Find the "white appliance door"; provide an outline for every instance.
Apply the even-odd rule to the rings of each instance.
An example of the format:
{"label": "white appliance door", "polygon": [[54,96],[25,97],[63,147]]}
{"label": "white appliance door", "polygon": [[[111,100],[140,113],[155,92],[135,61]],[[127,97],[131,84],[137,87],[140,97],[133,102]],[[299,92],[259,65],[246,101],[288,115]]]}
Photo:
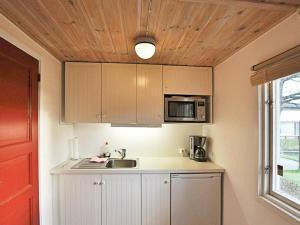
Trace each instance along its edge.
{"label": "white appliance door", "polygon": [[221,174],[171,174],[171,225],[221,225]]}

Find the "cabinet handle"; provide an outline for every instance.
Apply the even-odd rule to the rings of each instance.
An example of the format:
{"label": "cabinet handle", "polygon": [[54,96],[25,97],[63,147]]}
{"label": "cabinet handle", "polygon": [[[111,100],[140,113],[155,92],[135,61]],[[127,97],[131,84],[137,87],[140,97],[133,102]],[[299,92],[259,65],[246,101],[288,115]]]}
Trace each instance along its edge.
{"label": "cabinet handle", "polygon": [[98,185],[102,182],[99,181],[95,181],[94,180],[93,185]]}
{"label": "cabinet handle", "polygon": [[166,184],[170,183],[167,179],[166,181],[165,179],[164,184]]}
{"label": "cabinet handle", "polygon": [[100,180],[99,185],[105,185],[105,181],[101,181]]}

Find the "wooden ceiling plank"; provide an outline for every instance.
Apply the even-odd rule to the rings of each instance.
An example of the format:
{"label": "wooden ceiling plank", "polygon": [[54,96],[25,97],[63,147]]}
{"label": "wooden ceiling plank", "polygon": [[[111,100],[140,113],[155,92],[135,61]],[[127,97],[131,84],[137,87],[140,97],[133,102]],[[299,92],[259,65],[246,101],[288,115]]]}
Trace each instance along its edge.
{"label": "wooden ceiling plank", "polygon": [[170,64],[170,60],[175,50],[177,44],[185,29],[189,29],[187,25],[190,18],[187,17],[192,17],[190,14],[192,8],[185,4],[177,4],[173,1],[169,1],[167,6],[165,8],[163,15],[166,15],[165,22],[159,25],[160,30],[158,31],[163,31],[164,35],[163,37],[163,41],[160,46],[160,52],[164,54],[157,55],[157,60],[158,60],[165,64]]}
{"label": "wooden ceiling plank", "polygon": [[137,36],[137,34],[139,31],[140,20],[139,19],[139,10],[140,4],[139,6],[139,1],[133,0],[131,0],[131,2],[121,0],[120,3],[122,4],[120,4],[122,11],[122,16],[121,20],[124,28],[124,37],[126,41],[127,49],[127,56],[129,61],[139,60],[136,54],[134,49],[135,45],[135,41]]}
{"label": "wooden ceiling plank", "polygon": [[271,10],[279,10],[281,11],[294,9],[296,10],[298,6],[299,8],[300,3],[286,3],[283,1],[278,2],[276,1],[253,0],[252,0],[177,0],[180,2],[194,2],[203,4],[204,3],[222,5],[228,6],[229,5],[239,6],[255,8]]}
{"label": "wooden ceiling plank", "polygon": [[257,23],[258,20],[259,22],[259,14],[257,15],[255,10],[249,10],[249,8],[243,7],[234,7],[230,17],[226,20],[222,27],[218,30],[218,32],[213,33],[208,39],[207,45],[211,47],[213,47],[217,49],[228,48],[232,46],[235,43],[236,39],[239,39],[241,34],[242,33],[249,29],[252,25]]}
{"label": "wooden ceiling plank", "polygon": [[[58,38],[58,42],[61,47],[59,49],[66,51],[71,51],[72,53],[65,54],[65,58],[69,60],[80,57],[80,56],[85,53],[76,48],[76,43],[80,43],[74,34],[74,33],[70,32],[70,28],[74,25],[73,23],[69,24],[67,20],[73,20],[72,18],[70,19],[61,11],[61,7],[59,4],[55,4],[55,8],[54,9],[50,6],[55,2],[51,1],[44,0],[42,1],[30,1],[30,6],[31,13],[35,15],[41,22],[42,20],[43,25],[47,28],[50,35]],[[63,17],[66,22],[61,25],[57,17],[59,18]],[[42,11],[39,13],[37,13],[39,8]],[[50,10],[52,9],[52,12],[48,11]],[[21,4],[25,4],[24,2]]]}
{"label": "wooden ceiling plank", "polygon": [[[288,16],[295,12],[295,7],[290,6],[300,4],[299,0],[262,0],[239,0],[152,0],[152,11],[148,20],[148,8],[149,0],[25,0],[0,0],[0,11],[26,33],[54,55],[61,60],[115,62],[144,63],[187,65],[203,65],[212,66],[219,63],[252,41]],[[147,23],[149,28],[148,33],[157,40],[155,56],[148,60],[142,60],[137,57],[134,51],[134,44],[136,36],[146,33]],[[237,15],[243,9],[247,9],[245,14]],[[285,3],[282,7],[281,2]]]}
{"label": "wooden ceiling plank", "polygon": [[[179,40],[176,49],[175,53],[171,59],[171,63],[177,64],[181,58],[186,58],[185,53],[190,49],[194,49],[194,46],[197,45],[197,44],[199,40],[198,35],[209,21],[209,19],[213,10],[216,10],[217,5],[210,5],[206,4],[202,6],[204,7],[200,7],[198,8],[193,6],[193,8],[197,9],[197,10],[194,15],[190,24],[190,29],[187,29],[187,33],[186,31]],[[196,41],[193,40],[198,40]]]}
{"label": "wooden ceiling plank", "polygon": [[[61,49],[65,52],[73,48],[74,44],[74,43],[71,38],[66,34],[68,34],[65,30],[61,28],[57,22],[56,18],[48,11],[48,7],[42,3],[46,3],[46,1],[42,1],[38,0],[39,1],[30,1],[30,13],[37,18],[48,31],[49,35],[58,39],[57,43],[61,46],[60,49]],[[26,6],[24,1],[23,0],[21,4],[22,4],[25,9]],[[52,2],[48,2],[53,5],[53,0]],[[67,56],[70,57],[69,53]],[[26,8],[29,9],[29,7]]]}
{"label": "wooden ceiling plank", "polygon": [[[190,44],[186,50],[182,53],[182,57],[188,59],[188,58],[193,59],[193,53],[191,53],[194,49],[197,42],[201,41],[205,46],[207,41],[211,41],[208,39],[213,38],[213,36],[225,23],[228,18],[229,18],[227,14],[228,12],[228,8],[227,11],[224,7],[218,6],[211,13],[207,19],[205,23],[200,29],[196,35],[190,43]],[[207,46],[204,47],[207,48]]]}
{"label": "wooden ceiling plank", "polygon": [[[250,11],[248,7],[231,7],[231,11],[227,13],[226,19],[223,19],[224,23],[219,26],[218,25],[219,29],[215,29],[216,25],[210,26],[203,32],[202,38],[207,41],[197,43],[194,48],[191,54],[198,51],[200,53],[199,62],[207,62],[208,60],[206,59],[210,52],[215,52],[215,56],[212,56],[210,61],[211,65],[215,65],[215,61],[221,58],[225,57],[228,51],[233,51],[233,46],[240,37],[240,33],[246,32],[249,28],[256,24],[261,18],[257,16],[254,20],[255,13],[252,8]],[[204,54],[201,54],[204,48],[208,51]],[[221,17],[217,20],[219,20],[223,17]]]}
{"label": "wooden ceiling plank", "polygon": [[[264,18],[262,23],[262,19],[256,22],[260,24],[260,28],[258,32],[256,32],[256,29],[252,27],[250,28],[249,33],[245,33],[239,34],[242,36],[238,42],[237,40],[238,46],[236,47],[233,43],[232,47],[232,51],[229,52],[222,57],[215,61],[213,64],[215,66],[223,62],[241,49],[246,46],[250,43],[255,40],[262,35],[282,21],[294,13],[291,10],[288,14],[284,12],[274,12],[275,16],[271,16],[268,14],[264,14],[265,20]],[[275,24],[274,21],[279,21]],[[246,38],[248,39],[246,41],[245,37]]]}
{"label": "wooden ceiling plank", "polygon": [[82,59],[90,59],[90,61],[101,61],[102,55],[98,55],[94,53],[95,45],[95,40],[93,36],[93,32],[90,29],[89,17],[84,10],[84,1],[76,1],[72,0],[68,1],[56,0],[59,1],[61,6],[71,19],[72,21],[69,27],[65,29],[68,34],[74,38],[74,44],[76,47],[76,54],[80,55]]}
{"label": "wooden ceiling plank", "polygon": [[42,16],[47,16],[50,25],[53,30],[52,35],[55,35],[61,38],[62,45],[63,45],[62,49],[69,49],[73,52],[67,55],[66,56],[65,60],[70,60],[80,58],[83,53],[80,51],[82,42],[79,33],[74,25],[77,23],[76,19],[69,15],[67,10],[62,5],[60,0],[44,0],[39,2],[44,11]]}
{"label": "wooden ceiling plank", "polygon": [[[24,32],[30,37],[35,40],[57,58],[61,60],[64,58],[65,53],[61,50],[56,50],[60,45],[57,38],[51,36],[48,29],[38,20],[36,18],[32,13],[28,11],[27,7],[23,7],[23,6],[19,1],[11,0],[3,0],[0,5],[1,13],[9,19]],[[18,7],[15,6],[18,5]]]}
{"label": "wooden ceiling plank", "polygon": [[[156,0],[152,2],[152,9],[151,16],[149,22],[149,31],[150,35],[154,36],[154,37],[156,41],[156,51],[155,55],[151,59],[147,60],[147,62],[152,63],[158,63],[159,61],[160,56],[162,52],[162,47],[164,44],[166,36],[166,29],[168,21],[168,16],[170,16],[166,13],[165,13],[169,3],[169,0]],[[146,18],[144,15],[144,19],[146,22]],[[146,1],[148,0],[143,0]]]}
{"label": "wooden ceiling plank", "polygon": [[98,6],[97,1],[83,1],[79,3],[79,8],[83,15],[82,20],[84,20],[84,24],[86,24],[85,30],[87,34],[88,38],[87,39],[87,47],[89,47],[94,55],[96,61],[104,61],[105,57],[104,54],[105,54],[103,50],[103,52],[96,49],[103,49],[105,48],[102,37],[103,35],[105,38],[105,32],[101,32],[104,30],[101,18],[98,15]]}
{"label": "wooden ceiling plank", "polygon": [[104,52],[104,62],[109,62],[109,61],[113,62],[117,62],[117,58],[115,53],[116,51],[116,49],[113,42],[112,36],[110,32],[110,28],[108,23],[107,23],[105,14],[103,10],[104,9],[103,5],[103,1],[99,1],[97,2],[98,4],[97,10],[99,13],[99,21],[96,17],[95,20],[95,24],[99,23],[100,19],[103,23],[103,27],[104,29],[102,35],[102,40],[104,41],[103,45],[106,46],[102,49]]}
{"label": "wooden ceiling plank", "polygon": [[[139,11],[140,13],[139,18],[140,22],[139,33],[137,33],[137,36],[145,36],[146,34],[147,25],[148,19],[148,14],[149,0],[140,0],[140,5],[139,3],[140,8]],[[152,10],[152,16],[154,12],[158,12],[156,10]],[[156,1],[151,4],[155,5],[157,1]],[[161,0],[157,0],[159,1]]]}
{"label": "wooden ceiling plank", "polygon": [[[245,9],[244,18],[240,18],[240,22],[235,24],[236,29],[231,29],[232,31],[223,39],[228,40],[224,43],[226,46],[230,46],[230,48],[235,49],[240,49],[241,41],[245,38],[249,38],[249,37],[255,29],[259,29],[260,25],[260,21],[268,18],[269,14],[268,12],[264,12],[260,11],[261,12],[257,12],[249,11],[248,14],[246,10]],[[226,26],[226,29],[230,29],[230,26]],[[215,40],[221,40],[222,37],[218,38]],[[274,20],[274,17],[270,18]]]}
{"label": "wooden ceiling plank", "polygon": [[[115,1],[106,1],[104,0],[102,3],[104,18],[107,24],[109,29],[108,31],[110,34],[114,48],[114,50],[113,54],[116,62],[122,62],[126,61],[127,58],[128,60],[127,51],[127,45],[125,36],[124,31],[125,33],[122,21],[122,11],[119,0]],[[111,11],[113,8],[113,14]]]}
{"label": "wooden ceiling plank", "polygon": [[[165,29],[166,30],[166,34],[164,37],[164,42],[162,46],[161,45],[161,50],[164,54],[165,55],[160,55],[159,59],[165,58],[167,60],[165,63],[169,64],[171,59],[175,52],[179,40],[182,36],[185,31],[186,33],[189,28],[188,29],[188,24],[191,17],[193,17],[192,13],[193,9],[189,5],[185,4],[182,4],[178,5],[174,5],[174,11],[172,11],[169,15],[168,21],[167,25]],[[188,17],[184,15],[189,15]]]}

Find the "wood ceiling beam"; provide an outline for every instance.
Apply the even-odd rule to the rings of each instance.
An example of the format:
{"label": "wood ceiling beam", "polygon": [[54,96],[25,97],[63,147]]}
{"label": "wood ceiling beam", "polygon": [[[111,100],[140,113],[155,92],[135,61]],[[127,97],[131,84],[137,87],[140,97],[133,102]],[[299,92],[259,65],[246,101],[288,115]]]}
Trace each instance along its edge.
{"label": "wood ceiling beam", "polygon": [[299,4],[295,3],[281,2],[277,1],[255,0],[177,0],[180,2],[190,2],[208,4],[224,5],[228,6],[229,5],[241,6],[257,8],[263,9],[276,10],[287,10],[291,11],[292,10],[296,11],[296,9],[300,7],[300,2]]}

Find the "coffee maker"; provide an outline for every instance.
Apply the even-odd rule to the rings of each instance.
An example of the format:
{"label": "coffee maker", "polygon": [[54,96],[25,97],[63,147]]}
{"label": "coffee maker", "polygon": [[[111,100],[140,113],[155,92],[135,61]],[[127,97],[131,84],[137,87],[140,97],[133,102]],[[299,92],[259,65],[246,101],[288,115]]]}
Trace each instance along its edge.
{"label": "coffee maker", "polygon": [[207,153],[206,149],[207,137],[203,136],[190,136],[189,139],[190,149],[189,154],[190,152],[190,158],[193,160],[201,162],[205,162],[208,160]]}

